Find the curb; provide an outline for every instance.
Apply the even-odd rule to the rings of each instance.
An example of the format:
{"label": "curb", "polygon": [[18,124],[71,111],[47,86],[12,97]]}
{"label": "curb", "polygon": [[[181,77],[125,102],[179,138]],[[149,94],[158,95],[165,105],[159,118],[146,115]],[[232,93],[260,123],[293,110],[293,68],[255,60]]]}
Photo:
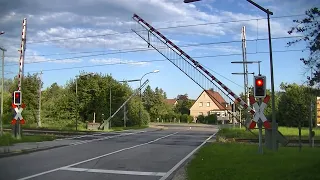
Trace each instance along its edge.
{"label": "curb", "polygon": [[26,149],[22,150],[18,150],[6,153],[0,153],[0,158],[2,158],[14,156],[25,154],[27,154],[40,151],[48,150],[62,147],[67,146],[69,145],[57,145],[59,146],[54,146],[39,148]]}

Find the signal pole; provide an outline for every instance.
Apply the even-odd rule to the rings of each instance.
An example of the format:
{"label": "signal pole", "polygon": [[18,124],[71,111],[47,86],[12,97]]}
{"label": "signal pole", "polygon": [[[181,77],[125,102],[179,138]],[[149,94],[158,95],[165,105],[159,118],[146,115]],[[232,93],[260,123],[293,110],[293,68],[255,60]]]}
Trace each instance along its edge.
{"label": "signal pole", "polygon": [[[24,71],[24,61],[26,45],[26,34],[27,24],[27,20],[25,17],[22,22],[22,31],[21,46],[19,51],[20,51],[19,69],[18,80],[18,91],[21,91],[22,89],[22,83]],[[21,139],[21,129],[20,120],[17,120],[14,127],[15,131],[14,130],[16,139]],[[22,102],[22,99],[21,100]]]}

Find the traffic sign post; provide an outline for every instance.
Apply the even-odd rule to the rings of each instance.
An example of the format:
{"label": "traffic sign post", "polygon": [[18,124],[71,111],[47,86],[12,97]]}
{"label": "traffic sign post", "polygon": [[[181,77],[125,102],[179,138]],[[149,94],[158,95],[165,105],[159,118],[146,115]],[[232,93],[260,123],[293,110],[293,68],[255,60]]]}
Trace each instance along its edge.
{"label": "traffic sign post", "polygon": [[255,113],[253,119],[253,120],[249,126],[250,130],[251,129],[255,128],[256,124],[258,124],[259,134],[259,148],[258,152],[261,154],[263,154],[262,140],[262,124],[265,128],[266,129],[270,129],[271,127],[270,122],[269,122],[264,114],[264,109],[266,108],[267,104],[270,99],[270,96],[266,95],[263,101],[262,98],[259,98],[259,104],[253,96],[251,96],[249,97],[250,101],[250,104],[254,107],[255,111]]}
{"label": "traffic sign post", "polygon": [[13,128],[14,130],[13,131],[14,137],[19,138],[21,137],[21,130],[20,126],[23,124],[25,124],[25,121],[22,115],[22,113],[23,109],[27,106],[25,104],[21,103],[21,105],[15,105],[15,100],[12,104],[12,108],[14,109],[15,113],[14,117],[11,122],[11,124],[12,124],[14,128]]}
{"label": "traffic sign post", "polygon": [[259,105],[258,103],[253,96],[251,96],[249,97],[250,101],[250,104],[253,105],[254,109],[255,109],[255,113],[252,121],[249,126],[249,129],[251,129],[255,128],[256,125],[259,120],[259,118],[262,122],[264,127],[267,129],[271,128],[270,122],[268,121],[264,114],[264,110],[267,106],[268,101],[269,103],[270,98],[271,97],[267,95],[264,99],[263,102],[261,98],[261,102]]}

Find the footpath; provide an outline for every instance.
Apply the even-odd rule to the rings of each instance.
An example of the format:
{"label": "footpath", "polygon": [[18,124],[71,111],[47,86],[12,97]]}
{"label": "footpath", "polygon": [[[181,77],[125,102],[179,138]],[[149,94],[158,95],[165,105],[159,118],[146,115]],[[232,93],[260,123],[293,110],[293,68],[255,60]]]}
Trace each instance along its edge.
{"label": "footpath", "polygon": [[69,137],[68,138],[56,139],[52,141],[32,142],[17,143],[9,146],[0,146],[0,158],[16,155],[44,150],[45,150],[62,147],[65,146],[77,145],[91,142],[104,140],[117,137],[125,136],[132,133],[136,133],[148,131],[153,131],[149,128],[145,128],[147,129],[135,130],[128,130],[113,132],[107,132],[95,133],[88,135],[81,135]]}

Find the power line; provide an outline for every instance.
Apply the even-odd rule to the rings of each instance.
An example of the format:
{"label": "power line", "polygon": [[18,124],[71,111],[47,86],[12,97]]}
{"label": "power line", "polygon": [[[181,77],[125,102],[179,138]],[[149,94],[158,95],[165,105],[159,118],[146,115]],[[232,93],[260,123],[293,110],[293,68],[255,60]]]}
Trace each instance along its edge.
{"label": "power line", "polygon": [[[77,59],[87,57],[91,57],[102,56],[110,54],[114,54],[112,53],[100,53],[102,54],[87,55],[83,56],[79,56],[67,58],[56,59],[52,60],[48,60],[32,62],[25,62],[25,64],[33,64],[49,62],[57,62],[67,60],[73,59]],[[210,55],[204,56],[192,57],[195,58],[200,58],[217,57],[230,56],[243,55],[240,53],[234,53],[232,54],[228,54]],[[291,52],[307,50],[308,49],[300,49],[298,50],[284,50],[272,51],[275,52]],[[249,54],[258,54],[269,53],[267,52],[255,52],[251,53],[246,53]],[[4,66],[15,66],[16,64],[17,63],[13,63],[9,64],[8,62],[8,64]],[[139,52],[137,51],[131,51],[134,52]]]}
{"label": "power line", "polygon": [[[78,39],[96,37],[108,36],[113,35],[125,34],[134,33],[131,31],[122,31],[124,32],[109,33],[97,35],[86,36],[67,38],[55,39],[39,41],[29,41],[28,44],[32,44],[57,41],[62,41]],[[262,20],[267,18],[256,18],[252,19],[242,20],[224,21],[218,22],[204,23],[185,25],[175,26],[167,27],[163,27],[157,28],[158,30],[165,29],[171,29],[188,27],[201,26],[207,25],[222,24],[230,23],[241,22],[257,20]],[[280,16],[273,17],[270,19],[277,19],[291,17],[302,16],[306,14],[294,14],[296,15],[292,15]]]}
{"label": "power line", "polygon": [[[113,54],[117,54],[130,53],[148,51],[152,51],[155,49],[145,48],[134,48],[132,49],[112,50],[110,51],[116,51],[114,52],[106,52],[101,50],[97,51],[90,51],[78,52],[74,52],[58,54],[54,54],[34,55],[27,55],[27,57],[35,57],[39,56],[43,57],[55,55],[59,55],[76,54],[85,54],[99,52],[105,52],[101,54],[91,55],[82,56],[67,58],[63,58],[63,60],[67,59],[71,59],[95,56],[108,55]],[[234,43],[238,43],[243,42],[239,40],[235,40],[233,41],[226,41],[214,42],[202,43],[192,44],[180,45],[180,47],[191,47],[204,46],[221,44]],[[284,36],[282,37],[277,37],[271,38],[274,40],[278,39],[282,39],[299,38],[304,36]],[[259,41],[268,40],[268,38],[259,38],[255,39],[247,40],[248,41]],[[55,60],[46,60],[44,61],[35,62],[25,63],[27,64],[55,61]],[[9,57],[19,57],[17,56],[6,56]],[[159,49],[161,49],[168,48],[166,47],[162,48]],[[58,60],[60,59],[55,59]]]}
{"label": "power line", "polygon": [[[158,60],[138,61],[130,62],[121,62],[106,64],[94,65],[90,65],[74,67],[58,68],[54,69],[50,69],[42,70],[43,71],[56,71],[61,70],[76,69],[90,67],[95,67],[113,65],[130,64],[144,63],[155,62],[159,62],[168,61],[165,59],[160,59]],[[193,57],[191,58],[197,59],[214,57],[229,56],[238,56],[243,54],[241,53],[235,53],[233,54],[215,55],[201,56]],[[301,51],[306,49],[301,49],[299,50],[284,50],[272,51],[275,53],[292,52],[297,51]],[[270,53],[267,51],[263,51],[265,52],[260,51],[262,52],[258,52],[246,53],[249,54],[263,54]],[[38,71],[29,71],[25,73],[29,73],[34,72],[40,72]],[[174,58],[173,60],[175,60]]]}

